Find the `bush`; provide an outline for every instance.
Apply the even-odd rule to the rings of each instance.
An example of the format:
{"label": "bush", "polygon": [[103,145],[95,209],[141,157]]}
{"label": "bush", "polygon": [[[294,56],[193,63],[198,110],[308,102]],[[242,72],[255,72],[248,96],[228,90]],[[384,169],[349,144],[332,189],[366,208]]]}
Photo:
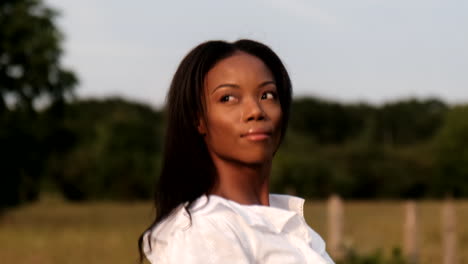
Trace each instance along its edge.
{"label": "bush", "polygon": [[147,199],[152,197],[154,184],[159,171],[159,160],[161,149],[161,115],[147,107],[115,99],[103,101],[84,101],[75,103],[67,107],[65,113],[64,130],[72,134],[69,138],[73,145],[68,151],[55,153],[49,160],[49,173],[65,197],[70,200],[107,199]]}
{"label": "bush", "polygon": [[383,255],[380,249],[368,255],[360,255],[354,250],[348,250],[347,254],[346,254],[344,259],[335,263],[338,264],[405,264],[409,263],[403,257],[399,248],[394,248],[391,256],[387,260]]}

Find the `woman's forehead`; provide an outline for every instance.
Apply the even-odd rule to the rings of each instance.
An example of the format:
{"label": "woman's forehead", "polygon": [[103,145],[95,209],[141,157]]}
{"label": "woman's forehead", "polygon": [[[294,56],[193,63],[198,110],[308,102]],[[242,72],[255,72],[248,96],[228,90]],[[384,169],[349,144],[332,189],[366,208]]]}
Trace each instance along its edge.
{"label": "woman's forehead", "polygon": [[205,87],[213,89],[222,84],[232,84],[236,85],[246,81],[263,83],[267,81],[274,82],[274,78],[269,68],[265,65],[263,61],[257,57],[244,52],[236,52],[236,53],[218,62],[205,76]]}

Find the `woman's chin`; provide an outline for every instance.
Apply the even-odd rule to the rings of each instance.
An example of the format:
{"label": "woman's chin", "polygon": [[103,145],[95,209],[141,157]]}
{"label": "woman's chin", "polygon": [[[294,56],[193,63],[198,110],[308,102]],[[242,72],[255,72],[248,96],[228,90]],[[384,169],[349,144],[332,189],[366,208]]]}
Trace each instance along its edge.
{"label": "woman's chin", "polygon": [[244,156],[244,157],[242,160],[243,163],[250,165],[257,165],[268,164],[272,162],[273,156],[270,152],[266,153],[253,153],[249,155]]}
{"label": "woman's chin", "polygon": [[216,160],[232,163],[240,165],[251,166],[255,166],[271,164],[273,159],[274,153],[273,149],[267,148],[252,148],[248,149],[243,149],[235,153],[219,152],[212,152],[211,155],[212,159],[217,163]]}

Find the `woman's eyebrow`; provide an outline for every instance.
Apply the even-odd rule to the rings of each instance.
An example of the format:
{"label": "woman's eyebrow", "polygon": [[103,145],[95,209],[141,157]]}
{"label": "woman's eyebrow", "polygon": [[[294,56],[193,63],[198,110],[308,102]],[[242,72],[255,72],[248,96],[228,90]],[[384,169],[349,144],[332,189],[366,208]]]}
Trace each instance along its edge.
{"label": "woman's eyebrow", "polygon": [[262,82],[258,87],[260,88],[267,85],[271,84],[276,85],[276,82],[272,81],[264,81],[266,82]]}
{"label": "woman's eyebrow", "polygon": [[[240,86],[236,84],[226,83],[225,84],[221,84],[217,86],[212,90],[211,94],[213,94],[217,89],[222,88],[236,88],[236,89],[240,88]],[[261,88],[267,85],[271,84],[275,85],[277,84],[273,81],[264,81],[266,82],[262,82],[258,87],[259,88]]]}
{"label": "woman's eyebrow", "polygon": [[225,87],[234,88],[239,88],[239,85],[235,84],[225,83],[226,84],[221,84],[215,87],[211,93],[214,93],[217,89]]}

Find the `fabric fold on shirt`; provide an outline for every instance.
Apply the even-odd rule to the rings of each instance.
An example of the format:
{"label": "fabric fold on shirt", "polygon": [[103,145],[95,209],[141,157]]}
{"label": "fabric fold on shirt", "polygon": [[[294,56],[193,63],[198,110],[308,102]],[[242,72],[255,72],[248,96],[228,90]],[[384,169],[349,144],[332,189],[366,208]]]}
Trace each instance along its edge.
{"label": "fabric fold on shirt", "polygon": [[[270,194],[270,206],[256,205],[243,205],[216,195],[203,195],[196,199],[189,208],[190,216],[183,205],[179,206],[171,215],[146,234],[145,238],[150,237],[157,251],[149,251],[146,238],[144,242],[145,254],[151,263],[165,264],[172,263],[221,263],[221,259],[229,258],[229,262],[222,263],[249,263],[288,264],[298,263],[321,264],[330,264],[334,263],[325,250],[325,243],[321,237],[307,225],[303,216],[304,199],[287,195]],[[181,246],[185,248],[185,253],[178,253]]]}
{"label": "fabric fold on shirt", "polygon": [[[218,209],[218,207],[227,207],[232,210],[238,215],[242,217],[245,222],[252,226],[263,229],[265,231],[277,233],[277,234],[282,232],[285,225],[294,217],[300,215],[302,216],[302,212],[291,211],[290,208],[285,208],[283,203],[279,202],[282,198],[276,197],[273,199],[270,198],[270,206],[256,205],[243,205],[233,201],[231,201],[216,195],[212,195],[208,196],[202,196],[196,201],[191,211],[195,213],[201,213],[206,214]],[[210,207],[203,208],[203,204],[208,204],[208,198],[209,200]],[[298,198],[296,202],[303,203],[303,199]],[[271,197],[276,195],[270,195]]]}

